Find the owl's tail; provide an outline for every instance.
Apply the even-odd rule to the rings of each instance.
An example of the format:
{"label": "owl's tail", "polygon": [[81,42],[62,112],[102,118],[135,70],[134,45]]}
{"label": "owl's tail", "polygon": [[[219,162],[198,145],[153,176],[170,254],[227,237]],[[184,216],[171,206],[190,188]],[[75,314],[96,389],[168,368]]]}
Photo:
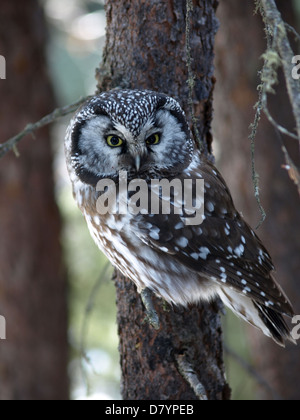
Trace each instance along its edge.
{"label": "owl's tail", "polygon": [[225,305],[231,309],[236,315],[260,330],[267,336],[273,339],[280,346],[285,347],[285,342],[289,341],[296,345],[297,343],[292,336],[289,328],[284,319],[282,314],[269,307],[240,294],[229,288],[223,288],[219,291],[219,295]]}

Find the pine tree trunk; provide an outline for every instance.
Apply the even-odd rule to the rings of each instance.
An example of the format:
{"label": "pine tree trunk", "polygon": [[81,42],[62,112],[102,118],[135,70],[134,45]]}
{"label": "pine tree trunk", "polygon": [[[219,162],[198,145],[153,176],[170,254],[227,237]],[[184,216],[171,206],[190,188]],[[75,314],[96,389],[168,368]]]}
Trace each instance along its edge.
{"label": "pine tree trunk", "polygon": [[[1,234],[0,247],[0,314],[6,318],[7,340],[0,342],[0,400],[51,400],[68,398],[67,362],[68,358],[66,296],[66,282],[61,258],[60,235],[60,218],[54,199],[54,187],[52,177],[52,159],[49,130],[37,131],[35,140],[24,140],[19,149],[20,155],[19,160],[12,153],[0,161],[0,230]],[[0,141],[3,142],[23,129],[26,124],[37,120],[52,110],[54,106],[53,95],[49,81],[44,53],[45,41],[45,22],[38,0],[2,0],[0,18],[0,52],[6,58],[7,68],[7,80],[0,80],[0,114],[1,118],[0,133]]]}
{"label": "pine tree trunk", "polygon": [[[254,197],[251,176],[250,134],[249,126],[254,120],[254,106],[258,99],[257,86],[259,82],[257,74],[264,62],[260,59],[266,48],[265,36],[260,16],[253,16],[254,2],[241,2],[234,0],[226,0],[220,5],[219,16],[222,26],[217,38],[217,86],[215,98],[215,130],[222,149],[222,158],[221,169],[231,189],[238,208],[255,228],[260,218],[257,204]],[[260,176],[261,198],[268,216],[266,221],[258,232],[273,257],[277,270],[276,277],[290,297],[295,308],[296,313],[300,313],[299,261],[300,250],[299,229],[300,222],[299,197],[295,187],[282,166],[285,162],[278,136],[273,127],[263,118],[260,125],[256,143],[256,167]],[[291,345],[285,350],[277,346],[273,342],[251,328],[250,332],[252,340],[253,357],[257,370],[267,381],[275,394],[287,399],[299,399],[299,376],[300,366],[299,349]],[[287,99],[285,83],[281,79],[276,96],[270,96],[270,110],[277,121],[292,131],[295,126],[290,106]],[[289,24],[296,25],[292,2],[284,0],[276,0],[277,5]],[[285,139],[291,154],[297,163],[299,150],[295,141]],[[272,398],[271,393],[261,389],[261,398]]]}
{"label": "pine tree trunk", "polygon": [[[200,305],[186,310],[168,307],[166,310],[159,299],[153,299],[160,319],[160,328],[157,332],[145,320],[145,310],[133,284],[118,274],[116,280],[121,363],[122,371],[122,393],[124,399],[178,399],[197,399],[195,392],[179,371],[179,365],[183,360],[194,371],[197,379],[203,386],[209,399],[228,399],[229,391],[224,376],[221,323],[217,305]],[[103,64],[97,72],[98,86],[101,91],[116,87],[148,89],[164,92],[178,99],[190,118],[188,104],[188,75],[186,63],[185,32],[186,0],[153,0],[149,1],[131,0],[107,0],[107,38]],[[197,78],[194,93],[194,105],[195,113],[199,118],[198,129],[209,151],[211,141],[212,97],[214,84],[213,71],[214,38],[218,25],[215,15],[217,1],[201,0],[194,3],[194,8],[191,18],[191,47],[193,55],[193,70]]]}

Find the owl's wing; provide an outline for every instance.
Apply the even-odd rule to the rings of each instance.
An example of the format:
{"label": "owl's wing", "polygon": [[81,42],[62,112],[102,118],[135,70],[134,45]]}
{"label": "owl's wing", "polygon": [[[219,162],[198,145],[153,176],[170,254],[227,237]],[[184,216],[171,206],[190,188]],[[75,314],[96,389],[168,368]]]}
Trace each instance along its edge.
{"label": "owl's wing", "polygon": [[258,237],[235,209],[230,193],[222,177],[218,172],[209,162],[204,162],[191,176],[205,179],[205,219],[201,225],[197,226],[186,225],[182,217],[174,214],[168,215],[139,215],[131,220],[131,231],[146,244],[160,253],[168,254],[170,258],[176,260],[201,276],[233,289],[244,295],[277,311],[292,316],[293,310],[291,305],[281,288],[275,281],[272,275],[274,267],[270,256]]}

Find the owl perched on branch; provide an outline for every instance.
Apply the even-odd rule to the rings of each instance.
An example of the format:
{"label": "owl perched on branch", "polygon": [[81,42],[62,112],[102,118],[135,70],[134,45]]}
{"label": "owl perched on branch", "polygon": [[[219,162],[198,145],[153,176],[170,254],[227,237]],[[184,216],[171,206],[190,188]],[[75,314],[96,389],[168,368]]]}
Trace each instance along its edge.
{"label": "owl perched on branch", "polygon": [[[274,267],[270,256],[258,237],[235,209],[229,190],[219,172],[196,148],[184,113],[177,101],[163,94],[148,91],[130,90],[116,90],[95,96],[79,109],[69,126],[65,143],[67,163],[75,198],[86,219],[91,234],[100,249],[117,269],[136,284],[139,292],[146,288],[151,289],[156,295],[173,304],[186,306],[192,303],[219,298],[237,315],[261,330],[279,344],[284,345],[286,340],[293,341],[282,314],[293,316],[293,309],[287,297],[273,277]],[[187,200],[173,188],[168,198],[159,188],[153,196],[152,185],[153,180],[181,181],[183,188],[188,179],[195,185],[198,180],[203,182],[202,218],[196,224],[191,222],[191,212],[184,209]],[[139,187],[147,190],[143,198],[149,198],[149,205],[135,206],[141,211],[131,211],[124,201],[124,193],[120,191],[120,173],[126,174],[125,187],[135,182]],[[167,215],[162,211],[151,212],[154,195],[162,202],[168,203],[171,210]],[[134,191],[125,191],[125,201],[134,197]],[[103,205],[112,200],[105,214]],[[121,204],[126,207],[128,211],[120,211]],[[98,204],[104,195],[101,208]],[[195,197],[190,201],[195,205]]]}

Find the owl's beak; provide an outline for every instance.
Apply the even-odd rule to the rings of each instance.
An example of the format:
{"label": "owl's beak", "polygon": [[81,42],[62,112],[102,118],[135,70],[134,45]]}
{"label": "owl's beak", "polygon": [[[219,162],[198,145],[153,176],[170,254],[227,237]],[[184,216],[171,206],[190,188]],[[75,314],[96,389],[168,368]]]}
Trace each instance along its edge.
{"label": "owl's beak", "polygon": [[138,154],[135,158],[135,167],[137,172],[139,172],[141,165],[141,156],[139,155]]}

